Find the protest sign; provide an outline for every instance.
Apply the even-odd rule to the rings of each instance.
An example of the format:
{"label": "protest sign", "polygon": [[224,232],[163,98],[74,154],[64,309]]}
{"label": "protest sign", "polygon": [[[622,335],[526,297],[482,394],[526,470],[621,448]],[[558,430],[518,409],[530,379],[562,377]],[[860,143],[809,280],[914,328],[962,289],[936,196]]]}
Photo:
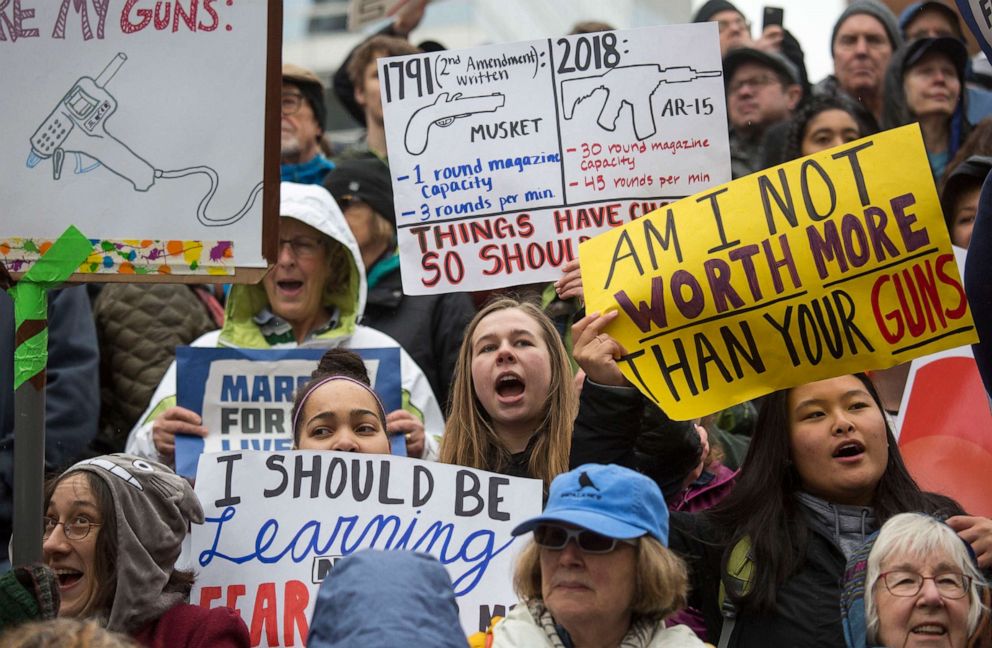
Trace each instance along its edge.
{"label": "protest sign", "polygon": [[[326,350],[321,348],[272,349],[208,348],[184,346],[177,348],[177,404],[201,415],[203,424],[209,432],[207,438],[183,437],[181,445],[177,439],[176,466],[178,474],[193,476],[200,453],[239,450],[284,451],[293,448],[292,413],[293,399],[298,388],[306,383]],[[402,408],[400,348],[350,349],[363,358],[374,389],[388,412]],[[400,442],[398,450],[405,454],[403,439],[399,437]]]}
{"label": "protest sign", "polygon": [[580,246],[582,275],[588,312],[621,311],[608,330],[628,350],[620,366],[627,378],[672,417],[683,420],[701,416],[781,388],[851,372],[893,366],[921,355],[970,343],[976,336],[917,124],[882,133],[753,174],[663,208],[631,225],[602,234]]}
{"label": "protest sign", "polygon": [[970,346],[964,346],[913,360],[900,411],[899,446],[906,466],[922,489],[942,493],[955,499],[971,515],[992,516],[992,491],[989,487],[989,476],[992,472],[992,410]]}
{"label": "protest sign", "polygon": [[[468,634],[485,628],[493,614],[503,615],[516,600],[511,587],[512,554],[524,543],[509,534],[518,523],[541,513],[542,489],[540,480],[516,478],[458,466],[379,455],[300,451],[281,453],[246,452],[202,455],[195,488],[205,512],[205,524],[192,527],[190,557],[198,574],[190,601],[205,607],[227,605],[238,610],[249,627],[253,646],[304,646],[317,589],[337,559],[363,549],[420,551],[433,555],[448,569],[458,601],[463,628]],[[370,610],[369,623],[376,623]]]}
{"label": "protest sign", "polygon": [[266,265],[262,241],[271,239],[268,256],[274,258],[274,238],[263,239],[263,210],[267,227],[275,231],[278,205],[278,152],[281,28],[281,4],[275,0],[240,0],[236,3],[205,0],[18,0],[0,2],[0,57],[3,61],[4,92],[0,94],[0,177],[4,178],[4,217],[0,223],[0,259],[14,274],[27,271],[69,224],[77,226],[93,243],[93,253],[77,268],[71,280],[175,281],[231,280],[237,268],[240,281],[257,281]]}
{"label": "protest sign", "polygon": [[[972,515],[992,516],[992,491],[988,487],[988,476],[992,472],[992,409],[971,346],[963,346],[914,359],[910,367],[897,420],[896,433],[904,463],[922,489],[949,495]],[[964,273],[966,251],[954,246],[959,272]]]}
{"label": "protest sign", "polygon": [[716,24],[704,23],[588,34],[378,60],[379,75],[395,201],[404,293],[423,294],[478,290],[558,279],[563,264],[575,257],[579,241],[650,212],[657,207],[731,179],[722,69]]}

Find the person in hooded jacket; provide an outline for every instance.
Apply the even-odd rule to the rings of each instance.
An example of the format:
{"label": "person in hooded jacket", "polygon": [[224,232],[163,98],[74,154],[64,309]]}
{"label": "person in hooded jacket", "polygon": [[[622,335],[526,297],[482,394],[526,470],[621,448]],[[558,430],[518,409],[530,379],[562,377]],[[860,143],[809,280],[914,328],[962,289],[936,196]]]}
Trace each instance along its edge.
{"label": "person in hooded jacket", "polygon": [[123,454],[112,454],[78,462],[59,476],[46,489],[43,523],[43,559],[59,578],[60,617],[93,618],[108,630],[127,634],[145,647],[182,646],[188,648],[247,648],[250,643],[248,629],[236,611],[225,607],[206,608],[186,603],[193,581],[192,573],[176,569],[176,562],[191,523],[203,523],[203,510],[189,483],[162,464]]}
{"label": "person in hooded jacket", "polygon": [[964,89],[967,52],[962,42],[955,38],[940,37],[917,39],[903,46],[893,54],[885,78],[885,92],[886,100],[882,118],[882,129],[890,129],[919,121],[931,169],[936,182],[943,178],[945,166],[955,155],[972,128],[968,122]]}
{"label": "person in hooded jacket", "polygon": [[467,642],[459,621],[459,612],[451,582],[446,570],[433,556],[417,552],[363,550],[339,560],[319,588],[307,640],[307,648],[348,648],[360,646],[429,646],[433,648],[466,648]]}
{"label": "person in hooded jacket", "polygon": [[[366,303],[366,284],[361,252],[340,210],[327,191],[319,186],[281,183],[279,255],[276,265],[258,285],[234,285],[227,301],[224,328],[199,337],[192,346],[222,346],[257,349],[293,348],[297,347],[396,348],[400,345],[388,335],[358,324]],[[445,422],[425,374],[400,346],[403,409],[387,413],[387,433],[405,435],[408,456],[434,459]],[[152,398],[151,403],[128,438],[126,449],[129,453],[170,463],[174,460],[175,434],[207,435],[199,414],[175,405],[176,366],[173,361]]]}

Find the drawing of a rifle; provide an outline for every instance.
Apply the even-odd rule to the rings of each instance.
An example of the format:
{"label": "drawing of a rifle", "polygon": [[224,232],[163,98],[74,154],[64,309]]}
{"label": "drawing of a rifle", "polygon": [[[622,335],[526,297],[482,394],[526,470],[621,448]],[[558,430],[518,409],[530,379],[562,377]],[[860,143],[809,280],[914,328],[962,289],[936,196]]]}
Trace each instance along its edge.
{"label": "drawing of a rifle", "polygon": [[449,94],[445,92],[438,95],[433,103],[422,107],[413,113],[407,125],[404,138],[406,150],[412,155],[420,155],[426,150],[431,125],[442,127],[448,127],[457,119],[484,112],[494,112],[505,105],[505,96],[501,93],[480,96],[464,97],[460,93],[456,93],[449,98]]}
{"label": "drawing of a rifle", "polygon": [[722,70],[698,71],[689,66],[676,66],[664,68],[657,64],[640,64],[613,68],[604,74],[563,80],[561,87],[564,119],[571,119],[578,104],[602,89],[606,94],[597,122],[604,130],[613,131],[624,104],[631,105],[635,133],[638,140],[644,140],[654,135],[656,131],[652,99],[653,95],[662,84],[688,83],[700,78],[722,76]]}

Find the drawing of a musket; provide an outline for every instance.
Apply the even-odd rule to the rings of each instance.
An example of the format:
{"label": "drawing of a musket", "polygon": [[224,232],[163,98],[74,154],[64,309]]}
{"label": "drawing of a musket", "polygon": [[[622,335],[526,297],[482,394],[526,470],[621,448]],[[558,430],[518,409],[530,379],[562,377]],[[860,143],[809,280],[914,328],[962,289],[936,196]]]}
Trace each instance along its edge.
{"label": "drawing of a musket", "polygon": [[676,66],[664,68],[657,64],[641,64],[613,68],[604,74],[563,80],[561,87],[564,119],[571,119],[577,105],[602,88],[606,94],[597,122],[604,130],[613,131],[624,104],[629,104],[632,109],[635,134],[638,140],[644,140],[654,135],[656,131],[652,101],[653,95],[662,84],[688,83],[700,78],[722,76],[722,70],[698,71],[689,66]]}
{"label": "drawing of a musket", "polygon": [[405,133],[405,148],[412,155],[420,155],[426,150],[431,125],[442,127],[448,127],[457,119],[484,112],[494,112],[505,105],[505,96],[501,93],[494,93],[490,95],[463,97],[460,93],[456,93],[449,98],[448,92],[444,92],[438,95],[433,103],[422,107],[413,113],[407,125]]}

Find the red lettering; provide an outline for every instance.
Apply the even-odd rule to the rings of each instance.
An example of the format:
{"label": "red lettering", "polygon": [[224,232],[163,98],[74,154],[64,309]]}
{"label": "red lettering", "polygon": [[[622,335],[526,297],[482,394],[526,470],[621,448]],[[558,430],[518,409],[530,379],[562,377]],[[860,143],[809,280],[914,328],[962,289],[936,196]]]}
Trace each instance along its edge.
{"label": "red lettering", "polygon": [[964,289],[959,282],[946,272],[944,268],[947,263],[954,263],[954,256],[951,254],[945,254],[938,257],[936,264],[936,271],[938,279],[943,283],[951,287],[957,292],[959,300],[957,304],[954,308],[944,309],[946,316],[951,319],[959,319],[966,313],[967,307],[967,302]]}
{"label": "red lettering", "polygon": [[[121,15],[121,28],[123,33],[128,34],[137,32],[145,28],[152,21],[152,12],[148,9],[140,9],[134,10],[134,7],[140,0],[127,0]],[[135,22],[132,17],[132,9],[134,14],[141,18],[140,22]]]}
{"label": "red lettering", "polygon": [[296,580],[286,581],[285,587],[283,624],[284,646],[291,646],[296,645],[294,628],[299,628],[301,643],[303,643],[308,634],[308,625],[306,615],[306,610],[309,603],[309,588],[303,582]]}
{"label": "red lettering", "polygon": [[275,645],[278,641],[277,603],[274,582],[260,584],[257,591],[250,627],[250,637],[251,645],[256,646],[260,644],[264,628],[267,645]]}
{"label": "red lettering", "polygon": [[198,605],[201,607],[209,609],[211,606],[212,601],[220,599],[222,595],[222,588],[219,586],[210,586],[208,587],[203,587],[200,592],[200,599]]}

